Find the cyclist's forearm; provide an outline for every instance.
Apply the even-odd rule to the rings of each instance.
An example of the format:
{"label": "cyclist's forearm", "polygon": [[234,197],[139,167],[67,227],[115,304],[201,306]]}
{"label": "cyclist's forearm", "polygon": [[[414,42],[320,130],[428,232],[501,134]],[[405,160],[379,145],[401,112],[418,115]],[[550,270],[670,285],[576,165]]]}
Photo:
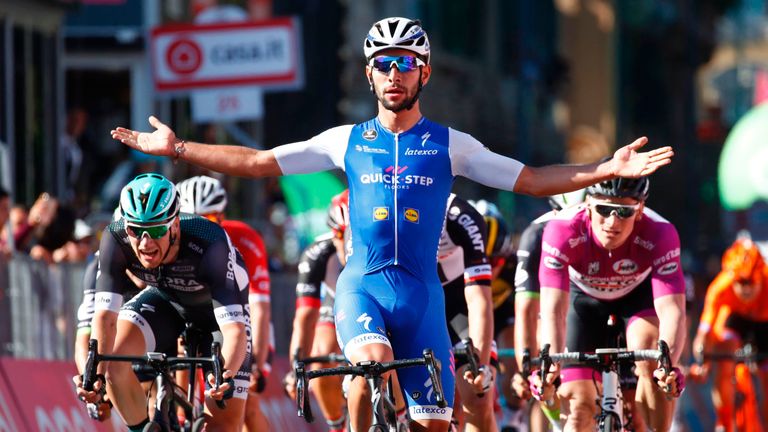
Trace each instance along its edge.
{"label": "cyclist's forearm", "polygon": [[540,321],[541,331],[541,345],[550,344],[550,353],[563,352],[565,346],[566,324],[566,319],[568,308],[569,292],[556,288],[542,287],[540,304],[541,310],[541,317]]}
{"label": "cyclist's forearm", "polygon": [[88,343],[91,337],[91,332],[89,328],[85,328],[83,329],[79,329],[76,336],[75,347],[75,361],[78,373],[82,374],[84,369],[88,353]]}
{"label": "cyclist's forearm", "polygon": [[270,312],[270,302],[254,301],[251,304],[252,315],[251,319],[252,337],[254,360],[259,368],[263,368],[269,353]]}
{"label": "cyclist's forearm", "polygon": [[654,304],[660,322],[659,327],[659,338],[667,342],[670,348],[671,358],[673,365],[678,365],[686,342],[686,333],[685,299],[683,294],[668,295],[655,299]]}
{"label": "cyclist's forearm", "polygon": [[469,335],[475,346],[479,351],[480,364],[489,364],[490,360],[490,352],[493,336],[493,305],[491,297],[490,286],[484,285],[470,285],[465,288],[465,295],[467,303],[468,311]]}
{"label": "cyclist's forearm", "polygon": [[292,336],[290,346],[289,355],[293,356],[297,348],[300,350],[300,357],[305,357],[310,356],[314,340],[314,330],[319,318],[319,309],[311,307],[302,306],[297,309],[293,324]]}
{"label": "cyclist's forearm", "polygon": [[537,323],[539,307],[539,302],[538,298],[524,297],[517,293],[515,300],[515,314],[516,320],[514,332],[515,334],[515,358],[519,369],[523,371],[523,364],[522,364],[524,349],[529,349],[532,355],[535,355],[538,347],[537,338]]}
{"label": "cyclist's forearm", "polygon": [[216,145],[202,144],[185,140],[183,153],[179,154],[179,159],[210,170],[230,175],[253,178],[283,175],[275,159],[273,152],[269,150],[262,151],[242,146],[226,145]]}
{"label": "cyclist's forearm", "polygon": [[521,172],[514,188],[515,192],[538,196],[545,196],[574,191],[614,177],[609,169],[609,163],[594,163],[586,165],[551,165],[537,168],[526,166]]}
{"label": "cyclist's forearm", "polygon": [[[96,310],[92,319],[91,338],[98,340],[98,352],[101,354],[111,354],[113,351],[113,347],[116,331],[117,318],[118,314],[112,311],[106,310]],[[97,373],[104,373],[106,366],[106,362],[100,362]]]}
{"label": "cyclist's forearm", "polygon": [[240,368],[244,360],[247,346],[247,337],[245,324],[238,322],[233,322],[220,326],[223,339],[221,350],[221,354],[224,360],[224,368],[236,373]]}

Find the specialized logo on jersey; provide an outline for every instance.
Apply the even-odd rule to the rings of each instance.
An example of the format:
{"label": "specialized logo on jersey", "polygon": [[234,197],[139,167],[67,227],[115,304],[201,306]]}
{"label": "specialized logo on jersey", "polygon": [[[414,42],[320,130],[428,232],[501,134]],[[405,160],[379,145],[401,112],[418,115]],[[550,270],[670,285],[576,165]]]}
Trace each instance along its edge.
{"label": "specialized logo on jersey", "polygon": [[543,261],[545,266],[546,267],[555,270],[559,270],[563,268],[564,266],[562,263],[555,258],[551,256],[546,256]]}
{"label": "specialized logo on jersey", "polygon": [[653,260],[653,265],[656,266],[672,260],[680,256],[680,247],[673,249],[668,252],[662,256]]}
{"label": "specialized logo on jersey", "polygon": [[372,141],[376,139],[378,135],[377,131],[374,129],[369,129],[365,131],[364,131],[362,135],[363,138],[369,141]]}
{"label": "specialized logo on jersey", "polygon": [[405,153],[403,153],[407,156],[428,156],[437,155],[439,150],[435,149],[427,150],[417,149],[406,148]]}
{"label": "specialized logo on jersey", "polygon": [[657,272],[660,275],[669,275],[674,273],[678,270],[679,266],[677,262],[669,262],[658,269]]}
{"label": "specialized logo on jersey", "polygon": [[369,153],[380,154],[389,154],[389,150],[382,148],[370,147],[366,145],[355,145],[355,150],[359,152]]}
{"label": "specialized logo on jersey", "polygon": [[389,208],[387,207],[374,207],[373,212],[373,219],[376,221],[381,221],[388,220],[389,218]]}
{"label": "specialized logo on jersey", "polygon": [[621,259],[613,264],[612,269],[617,273],[623,275],[628,275],[636,272],[639,268],[638,264],[630,259]]}
{"label": "specialized logo on jersey", "polygon": [[[426,131],[421,137],[422,139],[421,143],[422,149],[425,145],[427,140],[430,138],[431,134],[429,131]],[[437,154],[436,150],[434,154]]]}
{"label": "specialized logo on jersey", "polygon": [[404,215],[405,219],[410,222],[414,223],[418,223],[419,221],[419,211],[418,209],[410,208],[405,208]]}
{"label": "specialized logo on jersey", "polygon": [[369,325],[373,318],[366,313],[362,313],[356,320],[356,322],[361,323],[363,323],[364,328],[368,331],[370,331]]}

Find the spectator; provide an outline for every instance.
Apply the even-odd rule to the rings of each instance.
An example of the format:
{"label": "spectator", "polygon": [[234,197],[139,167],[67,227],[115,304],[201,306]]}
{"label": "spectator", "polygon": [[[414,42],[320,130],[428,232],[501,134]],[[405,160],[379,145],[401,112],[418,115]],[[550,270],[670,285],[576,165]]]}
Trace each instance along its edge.
{"label": "spectator", "polygon": [[52,257],[54,262],[82,263],[88,261],[98,247],[94,240],[95,240],[94,230],[82,219],[76,219],[75,224],[73,239],[67,242],[61,247],[54,251]]}
{"label": "spectator", "polygon": [[61,247],[68,241],[73,238],[75,220],[74,212],[70,207],[60,204],[58,200],[47,193],[43,193],[32,206],[29,213],[25,236],[31,234],[29,254],[34,259],[53,263],[53,251]]}
{"label": "spectator", "polygon": [[76,197],[76,189],[83,161],[83,153],[79,141],[85,130],[88,117],[87,112],[81,108],[73,108],[68,111],[66,122],[65,131],[60,140],[60,151],[65,164],[64,170],[65,174],[65,185],[63,197],[64,202],[72,202]]}

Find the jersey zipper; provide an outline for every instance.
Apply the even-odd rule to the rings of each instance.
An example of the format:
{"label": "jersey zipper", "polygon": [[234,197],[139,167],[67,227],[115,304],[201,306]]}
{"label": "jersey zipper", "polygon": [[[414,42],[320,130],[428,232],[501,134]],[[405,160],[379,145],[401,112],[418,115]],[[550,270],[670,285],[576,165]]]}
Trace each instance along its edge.
{"label": "jersey zipper", "polygon": [[395,142],[395,161],[393,178],[394,198],[394,207],[393,211],[394,227],[395,251],[394,260],[394,264],[398,265],[399,248],[398,227],[398,186],[397,182],[399,175],[399,133],[394,134]]}

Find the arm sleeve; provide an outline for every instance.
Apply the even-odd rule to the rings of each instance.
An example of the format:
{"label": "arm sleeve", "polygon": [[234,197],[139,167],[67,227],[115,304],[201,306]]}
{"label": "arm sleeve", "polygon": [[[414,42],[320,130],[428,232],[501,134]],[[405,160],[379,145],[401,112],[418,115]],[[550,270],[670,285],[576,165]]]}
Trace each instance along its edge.
{"label": "arm sleeve", "polygon": [[464,264],[464,281],[465,285],[475,284],[490,285],[491,277],[491,268],[486,253],[486,235],[487,227],[483,216],[468,203],[460,198],[454,198],[449,211],[450,216],[446,219],[446,231],[451,240],[455,244],[462,248]]}
{"label": "arm sleeve", "polygon": [[298,174],[329,170],[335,168],[344,169],[344,156],[348,143],[352,125],[346,125],[330,129],[308,140],[279,146],[272,150],[283,174]]}
{"label": "arm sleeve", "polygon": [[524,166],[521,162],[492,152],[469,134],[449,129],[449,149],[451,160],[452,172],[454,176],[462,176],[490,187],[512,191]]}
{"label": "arm sleeve", "polygon": [[123,295],[129,290],[135,290],[135,286],[130,282],[126,282],[128,278],[124,275],[127,268],[127,260],[116,239],[108,227],[102,233],[99,250],[96,277],[94,310],[110,310],[114,312],[119,311],[123,301]]}
{"label": "arm sleeve", "polygon": [[567,239],[571,238],[570,231],[567,224],[568,221],[553,220],[548,223],[543,232],[541,251],[541,258],[539,264],[539,282],[541,287],[555,288],[567,291],[569,290],[569,277],[568,270],[571,258],[566,253]]}
{"label": "arm sleeve", "polygon": [[214,315],[219,326],[232,323],[248,324],[248,320],[244,306],[247,302],[248,282],[248,275],[242,258],[231,243],[228,237],[223,237],[212,243],[207,247],[199,265],[200,281],[209,287],[214,308]]}
{"label": "arm sleeve", "polygon": [[724,291],[730,287],[732,279],[724,273],[720,273],[711,283],[707,290],[704,302],[704,306],[701,315],[699,325],[699,331],[707,333],[711,331],[714,326],[717,315],[723,304],[722,299]]}
{"label": "arm sleeve", "polygon": [[671,294],[685,294],[686,287],[680,259],[680,243],[677,231],[672,224],[666,223],[659,226],[663,231],[658,238],[659,242],[653,251],[652,276],[651,280],[654,299]]}
{"label": "arm sleeve", "polygon": [[296,288],[296,308],[305,307],[320,308],[321,304],[321,285],[326,276],[327,262],[327,253],[325,249],[320,248],[320,244],[317,243],[312,245],[306,250],[302,254],[298,268],[299,272]]}
{"label": "arm sleeve", "polygon": [[523,293],[535,296],[540,293],[539,276],[539,265],[541,257],[541,251],[542,237],[545,225],[536,223],[532,223],[522,233],[517,253],[517,257],[518,261],[514,281],[516,293]]}

